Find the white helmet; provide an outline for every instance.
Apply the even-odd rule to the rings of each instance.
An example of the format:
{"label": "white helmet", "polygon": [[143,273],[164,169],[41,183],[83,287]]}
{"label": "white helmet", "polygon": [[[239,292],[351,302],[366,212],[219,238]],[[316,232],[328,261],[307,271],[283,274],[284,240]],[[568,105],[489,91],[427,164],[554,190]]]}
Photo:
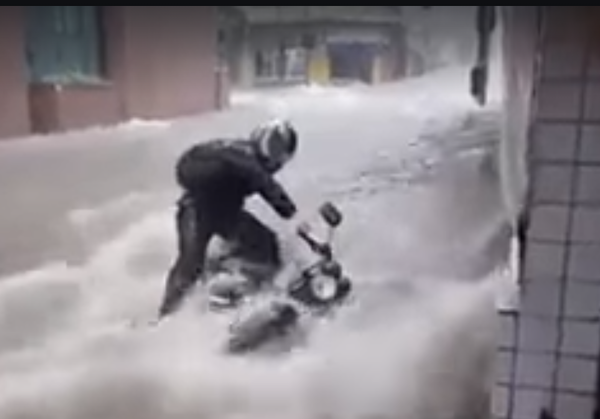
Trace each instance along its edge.
{"label": "white helmet", "polygon": [[261,158],[271,170],[277,171],[290,160],[296,152],[298,145],[298,136],[296,131],[288,121],[278,119],[274,119],[262,124],[253,130],[250,135],[250,140],[256,144],[258,152]]}

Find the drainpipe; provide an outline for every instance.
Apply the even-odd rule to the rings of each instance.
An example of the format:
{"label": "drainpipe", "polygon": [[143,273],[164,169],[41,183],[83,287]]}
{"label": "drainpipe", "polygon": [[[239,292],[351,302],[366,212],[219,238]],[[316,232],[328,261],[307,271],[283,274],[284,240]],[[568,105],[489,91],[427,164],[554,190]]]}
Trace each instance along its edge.
{"label": "drainpipe", "polygon": [[472,96],[480,106],[485,106],[487,99],[487,92],[489,72],[489,66],[491,39],[496,23],[496,6],[477,6],[476,20],[477,40],[478,45],[476,62],[471,71],[470,78],[470,91]]}

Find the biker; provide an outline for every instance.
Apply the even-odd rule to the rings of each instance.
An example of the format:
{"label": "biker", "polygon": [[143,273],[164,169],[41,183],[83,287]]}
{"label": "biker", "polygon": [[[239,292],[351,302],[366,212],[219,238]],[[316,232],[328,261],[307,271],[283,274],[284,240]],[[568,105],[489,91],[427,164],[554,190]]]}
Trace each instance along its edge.
{"label": "biker", "polygon": [[296,130],[289,122],[282,120],[271,120],[255,128],[246,139],[217,139],[195,145],[183,153],[176,164],[176,180],[184,192],[177,203],[176,221],[178,240],[178,256],[168,275],[162,303],[159,312],[161,318],[175,311],[199,278],[206,283],[205,272],[206,254],[209,242],[215,235],[221,237],[232,250],[230,255],[249,262],[258,269],[247,272],[252,282],[259,283],[272,278],[282,266],[279,242],[275,233],[244,208],[245,200],[257,193],[284,219],[291,219],[297,213],[296,205],[285,190],[273,176],[295,156],[298,145],[298,136]]}

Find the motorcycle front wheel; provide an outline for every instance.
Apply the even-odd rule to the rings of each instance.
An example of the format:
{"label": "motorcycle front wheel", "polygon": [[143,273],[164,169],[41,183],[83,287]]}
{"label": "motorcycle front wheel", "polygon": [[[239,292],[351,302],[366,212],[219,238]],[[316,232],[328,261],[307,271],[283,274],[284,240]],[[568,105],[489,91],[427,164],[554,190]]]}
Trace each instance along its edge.
{"label": "motorcycle front wheel", "polygon": [[335,277],[327,275],[314,275],[316,276],[302,278],[291,285],[289,292],[294,298],[309,307],[331,307],[345,300],[352,290],[352,284],[348,277]]}

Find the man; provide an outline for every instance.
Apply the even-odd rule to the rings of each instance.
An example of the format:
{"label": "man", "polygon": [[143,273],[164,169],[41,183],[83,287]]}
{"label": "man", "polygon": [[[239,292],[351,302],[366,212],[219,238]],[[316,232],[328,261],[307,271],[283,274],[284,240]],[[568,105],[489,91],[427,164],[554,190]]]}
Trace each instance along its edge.
{"label": "man", "polygon": [[297,131],[286,121],[272,120],[256,128],[247,139],[231,140],[216,140],[195,145],[181,156],[176,167],[176,178],[184,192],[178,203],[176,219],[178,239],[178,254],[177,259],[168,276],[164,297],[160,310],[160,317],[167,316],[176,310],[196,282],[204,273],[208,243],[216,234],[232,247],[232,255],[262,267],[266,270],[250,279],[259,282],[272,277],[281,267],[280,247],[275,233],[244,209],[245,200],[257,193],[284,219],[290,219],[296,214],[296,206],[282,186],[274,179],[274,175],[295,155],[298,145]]}

